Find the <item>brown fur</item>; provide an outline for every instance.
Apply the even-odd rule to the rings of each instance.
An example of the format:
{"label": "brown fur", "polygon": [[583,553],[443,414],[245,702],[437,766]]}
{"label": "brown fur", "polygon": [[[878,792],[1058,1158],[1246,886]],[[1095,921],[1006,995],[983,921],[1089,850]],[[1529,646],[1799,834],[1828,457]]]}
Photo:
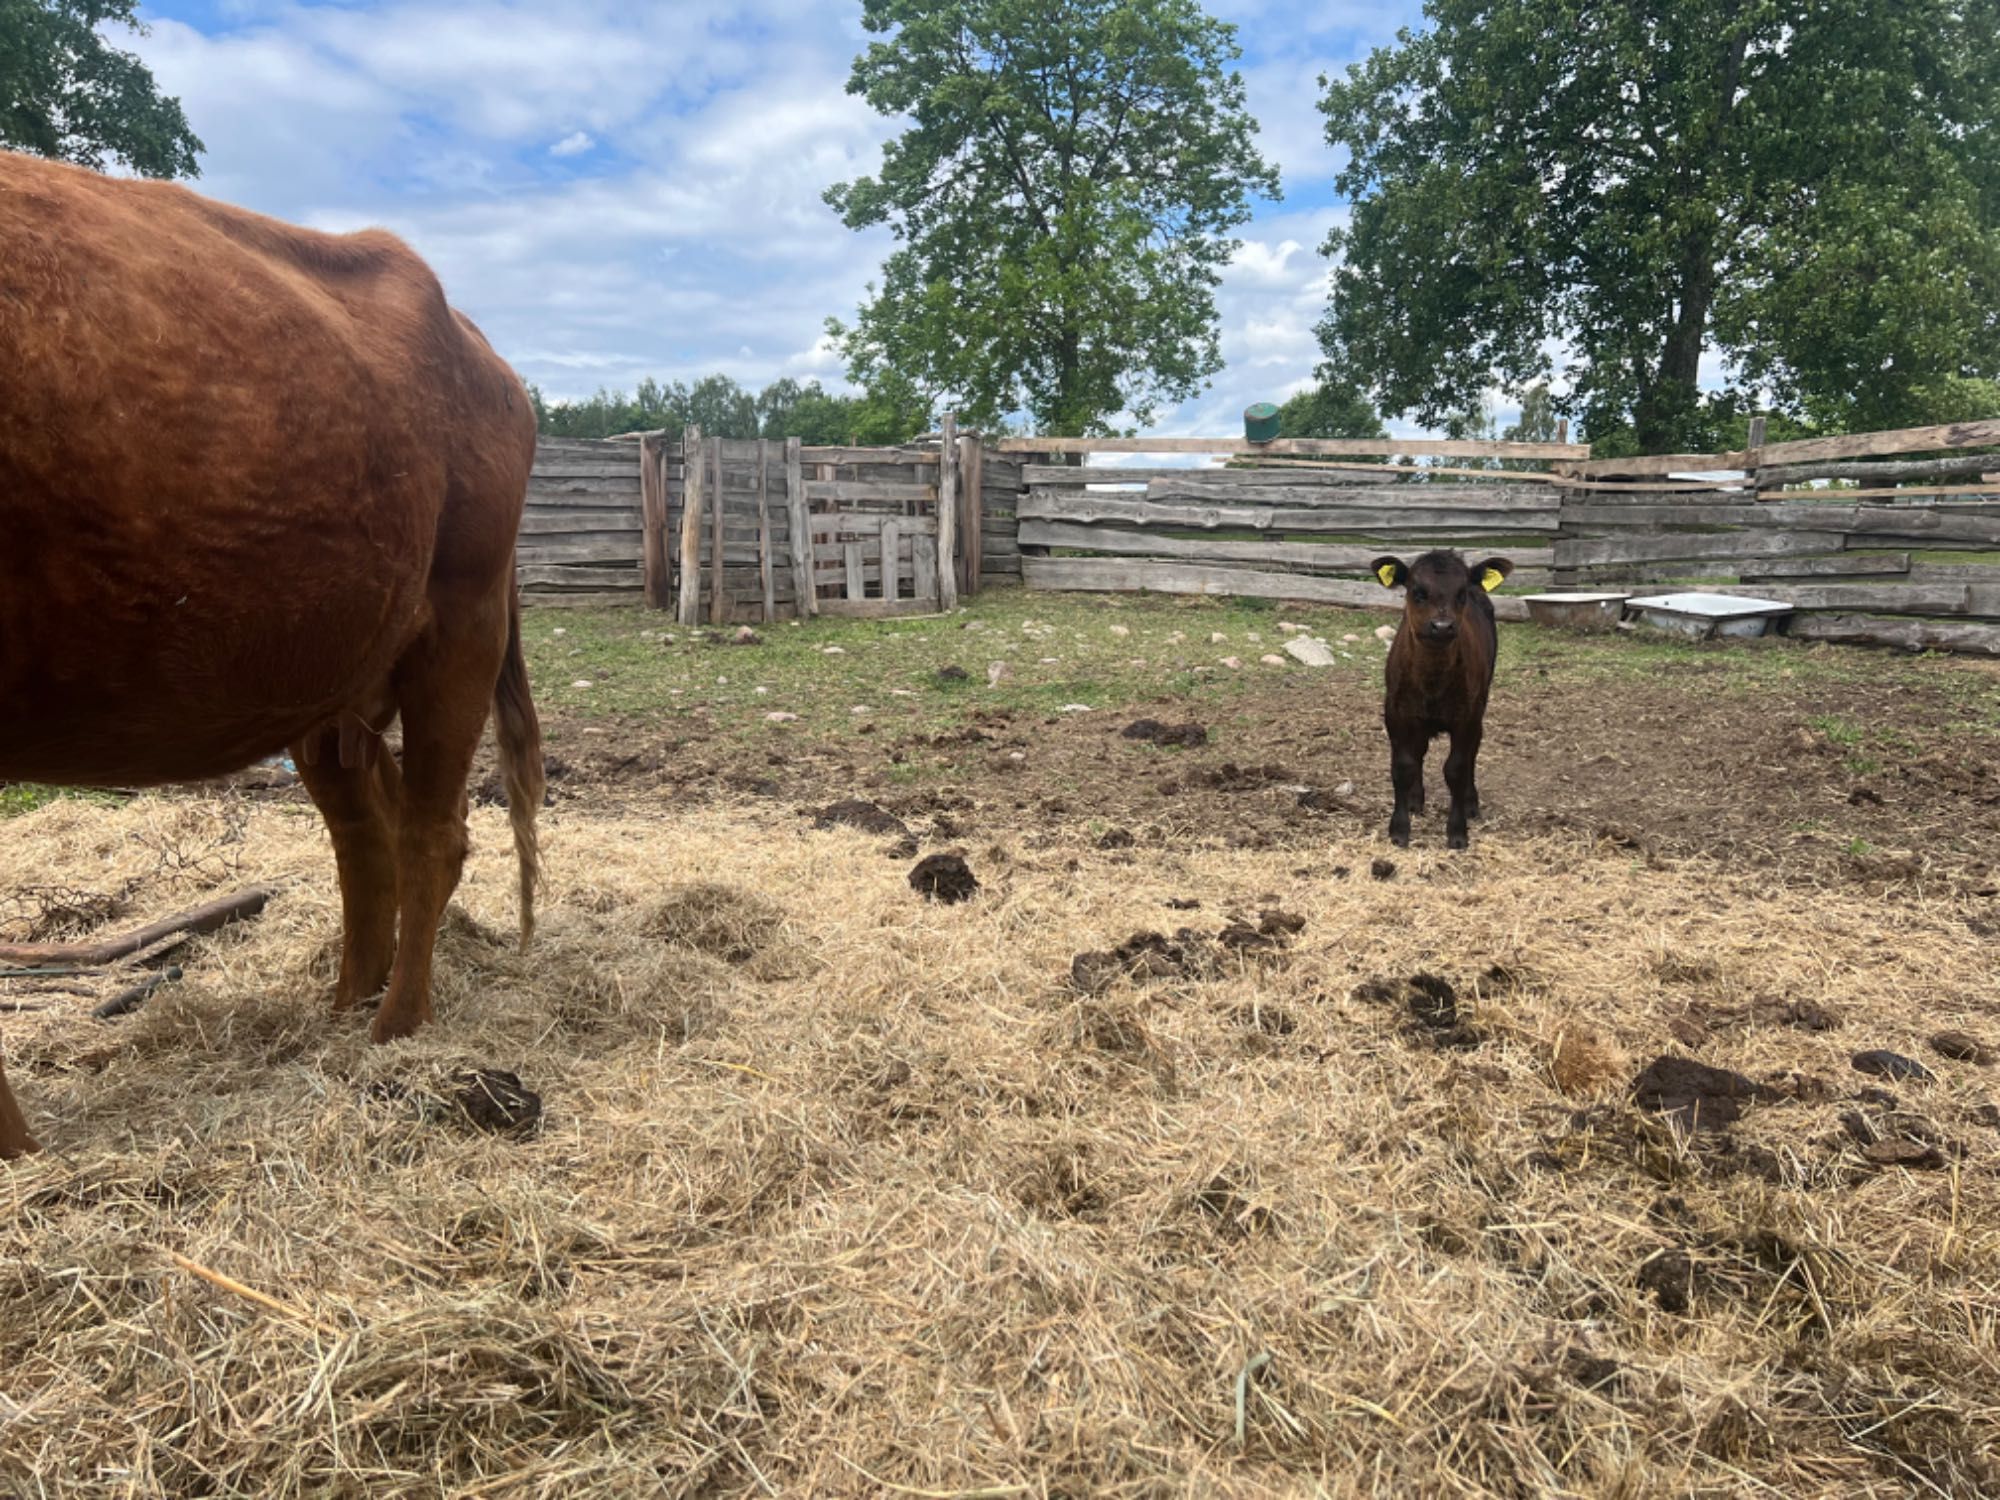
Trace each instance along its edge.
{"label": "brown fur", "polygon": [[[431,946],[464,854],[465,778],[492,706],[522,870],[522,938],[531,931],[541,770],[539,732],[520,650],[512,555],[536,439],[527,393],[413,252],[386,232],[327,236],[212,202],[170,184],[122,180],[0,151],[0,663],[0,779],[137,786],[220,776],[289,746],[333,837],[343,896],[344,952],[335,1005],[350,1006],[390,983],[373,1031],[379,1041],[406,1034],[428,1017]],[[0,1157],[34,1145],[0,1075]],[[381,733],[402,717],[403,761],[380,753]]]}
{"label": "brown fur", "polygon": [[1408,565],[1393,557],[1378,558],[1372,567],[1386,587],[1405,587],[1405,610],[1387,660],[1384,720],[1391,744],[1395,805],[1388,834],[1398,846],[1409,843],[1411,817],[1424,811],[1423,763],[1431,738],[1447,733],[1452,741],[1444,772],[1451,797],[1446,845],[1457,850],[1468,846],[1468,820],[1480,814],[1474,769],[1498,653],[1497,621],[1482,577],[1490,570],[1503,577],[1513,569],[1507,558],[1493,558],[1469,567],[1456,551],[1442,550],[1424,554]]}

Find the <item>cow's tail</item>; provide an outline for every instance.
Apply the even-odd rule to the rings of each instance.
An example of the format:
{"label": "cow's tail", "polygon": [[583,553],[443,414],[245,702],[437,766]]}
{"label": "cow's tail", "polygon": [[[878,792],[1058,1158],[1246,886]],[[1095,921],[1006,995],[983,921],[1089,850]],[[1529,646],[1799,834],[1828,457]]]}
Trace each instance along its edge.
{"label": "cow's tail", "polygon": [[534,898],[539,879],[539,857],[536,819],[545,794],[546,782],[539,722],[531,695],[521,641],[519,591],[513,579],[509,579],[508,641],[495,692],[495,735],[519,867],[520,893],[520,941],[523,951],[530,946],[534,929]]}

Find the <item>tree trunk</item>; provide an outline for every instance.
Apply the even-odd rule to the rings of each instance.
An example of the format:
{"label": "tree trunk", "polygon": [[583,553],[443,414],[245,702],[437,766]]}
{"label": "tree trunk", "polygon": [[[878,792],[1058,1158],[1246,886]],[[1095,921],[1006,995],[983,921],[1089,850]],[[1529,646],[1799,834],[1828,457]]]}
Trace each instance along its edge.
{"label": "tree trunk", "polygon": [[1676,452],[1689,444],[1687,430],[1699,403],[1698,375],[1707,321],[1716,293],[1715,256],[1709,236],[1691,236],[1683,251],[1679,276],[1680,292],[1675,320],[1667,335],[1654,379],[1644,387],[1635,408],[1635,430],[1641,454]]}
{"label": "tree trunk", "polygon": [[[1716,252],[1723,226],[1713,221],[1689,232],[1682,244],[1678,274],[1677,310],[1653,378],[1642,384],[1634,412],[1635,433],[1642,454],[1674,452],[1690,446],[1692,420],[1699,406],[1698,369],[1708,320],[1716,295]],[[1727,169],[1725,158],[1748,39],[1730,11],[1733,32],[1718,70],[1718,96],[1711,125],[1690,143],[1692,160],[1682,187],[1689,199],[1713,190],[1710,177]]]}

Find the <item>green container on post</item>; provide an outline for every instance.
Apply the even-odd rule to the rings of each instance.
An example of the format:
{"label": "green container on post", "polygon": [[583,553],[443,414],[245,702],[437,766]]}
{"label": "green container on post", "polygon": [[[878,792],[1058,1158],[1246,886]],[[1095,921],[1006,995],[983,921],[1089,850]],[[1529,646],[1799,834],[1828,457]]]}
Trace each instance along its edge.
{"label": "green container on post", "polygon": [[1261,402],[1248,407],[1244,413],[1245,438],[1252,443],[1265,443],[1276,439],[1280,433],[1280,412],[1278,407],[1268,402]]}

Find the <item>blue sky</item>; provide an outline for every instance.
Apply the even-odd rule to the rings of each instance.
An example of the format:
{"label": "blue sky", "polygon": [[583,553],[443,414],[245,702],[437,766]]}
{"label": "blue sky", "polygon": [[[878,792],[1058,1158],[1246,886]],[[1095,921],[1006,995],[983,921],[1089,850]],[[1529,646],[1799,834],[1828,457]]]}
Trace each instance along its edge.
{"label": "blue sky", "polygon": [[[273,215],[331,230],[383,225],[406,237],[438,270],[450,294],[526,377],[554,396],[630,387],[647,375],[686,381],[719,370],[754,388],[782,374],[842,385],[842,368],[821,337],[827,315],[849,316],[892,242],[886,232],[847,232],[820,200],[826,185],[872,171],[895,124],[844,93],[851,58],[862,42],[858,0],[678,0],[665,4],[516,5],[495,0],[377,0],[328,6],[253,0],[165,0],[142,8],[150,35],[116,40],[143,56],[207,144],[199,190]],[[1206,394],[1161,418],[1158,432],[1232,433],[1249,402],[1283,397],[1310,380],[1326,270],[1317,248],[1341,209],[1330,187],[1336,161],[1319,134],[1317,75],[1338,70],[1419,17],[1417,4],[1210,0],[1209,11],[1238,25],[1251,107],[1284,180],[1284,201],[1258,204],[1221,293],[1223,371]]]}

